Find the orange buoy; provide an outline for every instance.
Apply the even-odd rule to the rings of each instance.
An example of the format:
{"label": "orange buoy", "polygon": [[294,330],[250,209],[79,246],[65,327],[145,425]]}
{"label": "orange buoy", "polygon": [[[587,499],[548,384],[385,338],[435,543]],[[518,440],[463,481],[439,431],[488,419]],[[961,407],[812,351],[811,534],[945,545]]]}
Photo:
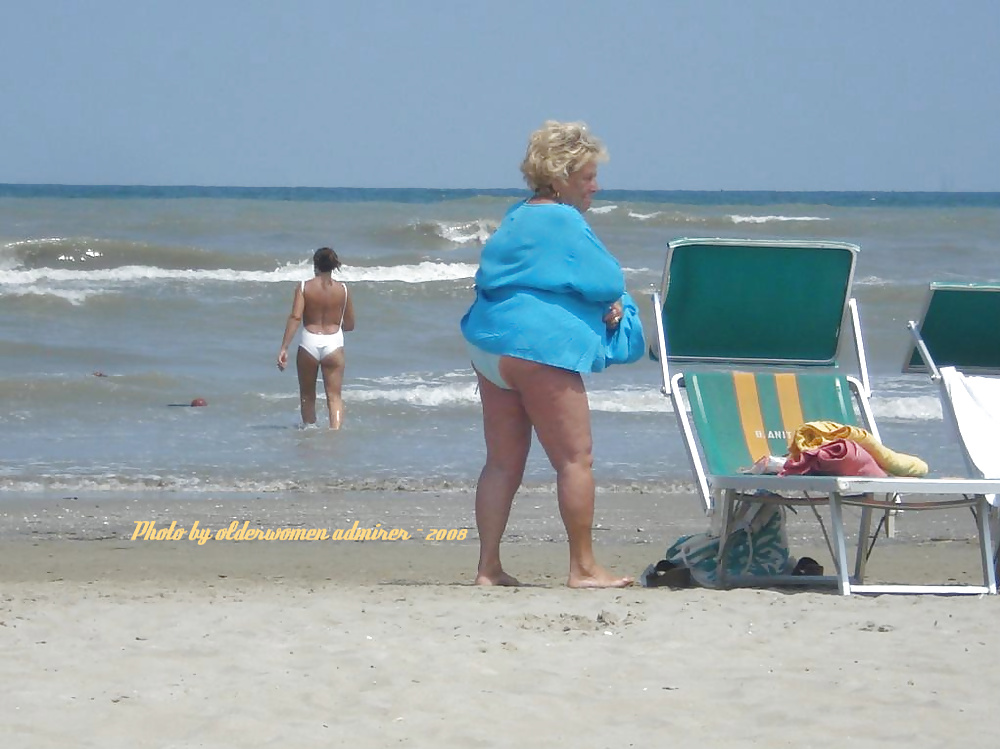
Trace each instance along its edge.
{"label": "orange buoy", "polygon": [[203,407],[208,405],[205,399],[200,397],[192,400],[190,404],[193,407]]}

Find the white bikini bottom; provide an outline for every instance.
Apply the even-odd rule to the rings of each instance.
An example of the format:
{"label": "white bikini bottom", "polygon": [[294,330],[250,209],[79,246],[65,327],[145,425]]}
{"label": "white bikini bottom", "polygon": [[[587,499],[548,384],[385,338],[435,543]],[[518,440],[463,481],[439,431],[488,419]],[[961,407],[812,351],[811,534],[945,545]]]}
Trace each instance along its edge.
{"label": "white bikini bottom", "polygon": [[319,362],[326,357],[344,347],[344,337],[342,329],[333,334],[320,334],[311,332],[304,328],[302,328],[299,346]]}

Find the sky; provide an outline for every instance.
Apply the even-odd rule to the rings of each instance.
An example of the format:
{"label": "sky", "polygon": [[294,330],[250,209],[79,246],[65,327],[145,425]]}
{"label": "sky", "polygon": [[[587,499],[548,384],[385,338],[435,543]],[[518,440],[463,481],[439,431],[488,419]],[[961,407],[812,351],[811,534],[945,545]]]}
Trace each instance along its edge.
{"label": "sky", "polygon": [[0,17],[0,183],[356,187],[500,188],[524,186],[518,169],[529,135],[547,119],[584,121],[606,145],[612,158],[599,171],[603,188],[682,190],[793,190],[1000,191],[1000,2],[994,0],[100,0],[7,1]]}

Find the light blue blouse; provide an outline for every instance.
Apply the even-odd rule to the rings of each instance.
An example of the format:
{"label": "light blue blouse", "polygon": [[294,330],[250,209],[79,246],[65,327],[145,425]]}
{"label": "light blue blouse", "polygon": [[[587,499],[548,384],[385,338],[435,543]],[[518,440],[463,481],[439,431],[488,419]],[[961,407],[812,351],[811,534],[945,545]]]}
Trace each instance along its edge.
{"label": "light blue blouse", "polygon": [[611,304],[621,298],[625,290],[624,276],[620,265],[599,240],[578,210],[562,204],[530,204],[521,201],[510,208],[497,230],[484,246],[475,280],[477,297],[460,323],[465,340],[488,352],[521,358],[579,372],[597,372],[605,369],[607,332],[603,317]]}

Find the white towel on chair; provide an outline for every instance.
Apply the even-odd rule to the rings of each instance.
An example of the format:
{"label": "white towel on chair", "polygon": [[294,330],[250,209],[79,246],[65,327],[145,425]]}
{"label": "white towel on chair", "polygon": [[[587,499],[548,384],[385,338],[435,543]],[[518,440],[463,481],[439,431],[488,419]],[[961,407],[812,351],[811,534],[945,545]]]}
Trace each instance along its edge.
{"label": "white towel on chair", "polygon": [[[977,376],[967,376],[953,367],[942,367],[940,371],[967,455],[983,478],[1000,478],[1000,379]],[[998,495],[990,495],[989,500],[994,506],[998,505]]]}

